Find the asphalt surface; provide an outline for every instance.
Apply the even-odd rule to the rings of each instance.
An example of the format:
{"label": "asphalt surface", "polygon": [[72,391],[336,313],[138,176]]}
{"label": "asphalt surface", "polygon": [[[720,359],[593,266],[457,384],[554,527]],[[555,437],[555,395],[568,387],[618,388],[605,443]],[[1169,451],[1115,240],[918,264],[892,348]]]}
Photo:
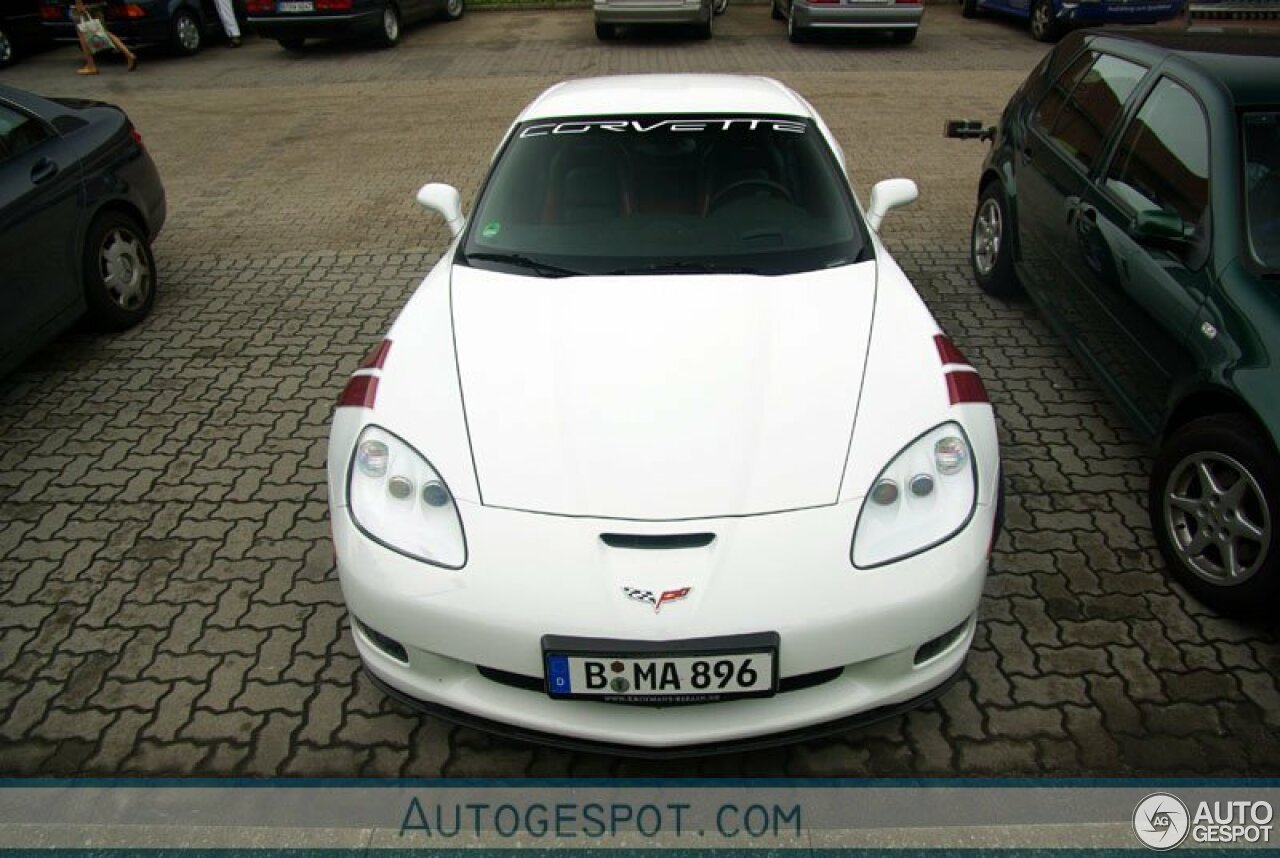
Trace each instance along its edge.
{"label": "asphalt surface", "polygon": [[[1143,507],[1150,454],[1029,304],[986,299],[970,282],[965,246],[983,145],[941,139],[944,117],[994,119],[1044,50],[1017,23],[961,19],[956,6],[930,5],[920,39],[910,48],[867,37],[793,46],[763,5],[732,6],[709,43],[657,31],[600,45],[587,10],[469,13],[461,22],[414,27],[395,51],[320,44],[299,56],[262,39],[180,60],[145,51],[137,73],[106,59],[97,78],[76,77],[77,51],[59,47],[0,72],[0,82],[47,94],[99,98],[122,104],[138,124],[169,188],[170,220],[156,246],[162,289],[152,318],[135,330],[111,338],[73,330],[0,381],[0,775],[570,775],[1273,775],[1280,769],[1280,642],[1274,628],[1219,619],[1165,579]],[[444,225],[413,203],[417,186],[432,179],[456,183],[469,205],[498,139],[520,107],[547,85],[567,77],[646,71],[764,73],[784,80],[815,104],[844,145],[862,198],[875,180],[904,174],[920,183],[921,201],[888,217],[883,236],[940,321],[985,376],[999,416],[1008,491],[1007,530],[997,544],[967,676],[935,704],[871,728],[790,747],[676,763],[644,763],[521,745],[417,715],[384,698],[361,673],[347,626],[328,537],[323,468],[328,416],[341,385],[448,242]]]}

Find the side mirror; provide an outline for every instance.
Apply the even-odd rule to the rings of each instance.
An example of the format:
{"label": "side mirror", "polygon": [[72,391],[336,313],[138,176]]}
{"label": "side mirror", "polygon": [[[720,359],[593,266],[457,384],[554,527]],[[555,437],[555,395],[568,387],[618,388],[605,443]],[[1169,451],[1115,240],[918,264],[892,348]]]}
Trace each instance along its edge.
{"label": "side mirror", "polygon": [[881,180],[871,189],[870,203],[867,215],[868,224],[872,230],[878,231],[885,215],[891,210],[911,203],[918,198],[918,187],[913,180],[902,178]]}
{"label": "side mirror", "polygon": [[944,124],[944,136],[953,139],[970,139],[987,140],[994,139],[996,128],[984,126],[980,120],[946,120]]}
{"label": "side mirror", "polygon": [[436,212],[444,218],[453,236],[458,236],[465,225],[465,218],[462,212],[460,193],[454,186],[440,183],[430,183],[423,186],[417,193],[417,202],[428,210]]}
{"label": "side mirror", "polygon": [[1148,210],[1137,213],[1129,228],[1129,235],[1140,244],[1172,249],[1183,244],[1190,239],[1189,225],[1177,214],[1162,210]]}

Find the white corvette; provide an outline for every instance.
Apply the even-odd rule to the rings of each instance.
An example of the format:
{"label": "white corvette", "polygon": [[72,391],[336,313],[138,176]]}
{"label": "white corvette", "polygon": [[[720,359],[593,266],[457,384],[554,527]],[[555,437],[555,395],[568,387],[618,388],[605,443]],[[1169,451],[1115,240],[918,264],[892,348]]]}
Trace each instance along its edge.
{"label": "white corvette", "polygon": [[865,215],[851,191],[841,150],[813,108],[796,93],[769,79],[720,76],[631,76],[567,82],[547,90],[522,112],[504,139],[469,220],[451,186],[426,185],[418,200],[445,216],[456,238],[345,389],[334,417],[328,456],[331,515],[341,583],[362,662],[383,689],[411,705],[468,724],[544,742],[647,755],[702,753],[849,727],[905,710],[939,694],[963,667],[999,516],[999,458],[992,411],[979,376],[945,336],[875,233],[886,211],[916,198],[915,183],[897,178],[874,186]]}

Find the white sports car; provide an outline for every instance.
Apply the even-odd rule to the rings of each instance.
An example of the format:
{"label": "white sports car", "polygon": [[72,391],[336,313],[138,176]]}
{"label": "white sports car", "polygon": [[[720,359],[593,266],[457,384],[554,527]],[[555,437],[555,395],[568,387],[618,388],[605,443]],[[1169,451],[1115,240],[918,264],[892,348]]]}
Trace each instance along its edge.
{"label": "white sports car", "polygon": [[703,753],[842,729],[902,711],[939,695],[963,667],[999,517],[999,458],[992,408],[977,373],[945,336],[875,233],[886,211],[916,198],[915,183],[900,178],[875,185],[865,215],[850,189],[842,151],[814,109],[794,91],[765,78],[690,75],[617,77],[562,82],[523,110],[500,145],[472,217],[464,218],[456,189],[435,183],[420,189],[418,200],[444,216],[456,238],[344,390],[333,421],[328,457],[330,505],[340,578],[359,654],[379,687],[412,706],[484,728],[547,743],[653,756]]}

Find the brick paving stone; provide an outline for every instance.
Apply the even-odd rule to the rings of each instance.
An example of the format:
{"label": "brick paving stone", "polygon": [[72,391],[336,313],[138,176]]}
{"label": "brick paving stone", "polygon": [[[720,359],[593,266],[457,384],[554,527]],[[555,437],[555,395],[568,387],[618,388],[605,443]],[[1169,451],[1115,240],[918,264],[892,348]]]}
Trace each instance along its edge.
{"label": "brick paving stone", "polygon": [[[317,50],[299,59],[262,40],[181,60],[155,55],[136,75],[75,78],[73,48],[54,49],[5,70],[5,83],[42,92],[111,100],[128,109],[167,182],[170,217],[156,247],[162,290],[148,322],[112,338],[73,329],[0,381],[0,773],[203,775],[960,775],[1273,774],[1280,769],[1280,643],[1274,630],[1217,618],[1165,578],[1144,509],[1149,453],[1028,301],[994,301],[973,288],[965,246],[984,146],[941,139],[941,119],[961,115],[991,120],[1045,50],[1016,27],[962,19],[956,5],[937,4],[913,47],[860,38],[793,47],[762,5],[733,6],[710,43],[659,40],[598,44],[585,9],[473,15],[458,23],[410,28],[397,51]],[[1007,530],[997,542],[968,674],[934,704],[871,728],[778,749],[682,763],[649,763],[521,745],[411,713],[386,698],[361,674],[336,580],[324,496],[326,426],[339,388],[450,240],[444,225],[415,206],[414,190],[428,179],[455,182],[470,206],[492,149],[516,111],[544,86],[569,75],[680,70],[768,73],[794,86],[817,106],[845,146],[860,194],[878,179],[903,174],[918,180],[921,200],[888,219],[882,236],[943,324],[986,377],[997,411],[1007,487]]]}

